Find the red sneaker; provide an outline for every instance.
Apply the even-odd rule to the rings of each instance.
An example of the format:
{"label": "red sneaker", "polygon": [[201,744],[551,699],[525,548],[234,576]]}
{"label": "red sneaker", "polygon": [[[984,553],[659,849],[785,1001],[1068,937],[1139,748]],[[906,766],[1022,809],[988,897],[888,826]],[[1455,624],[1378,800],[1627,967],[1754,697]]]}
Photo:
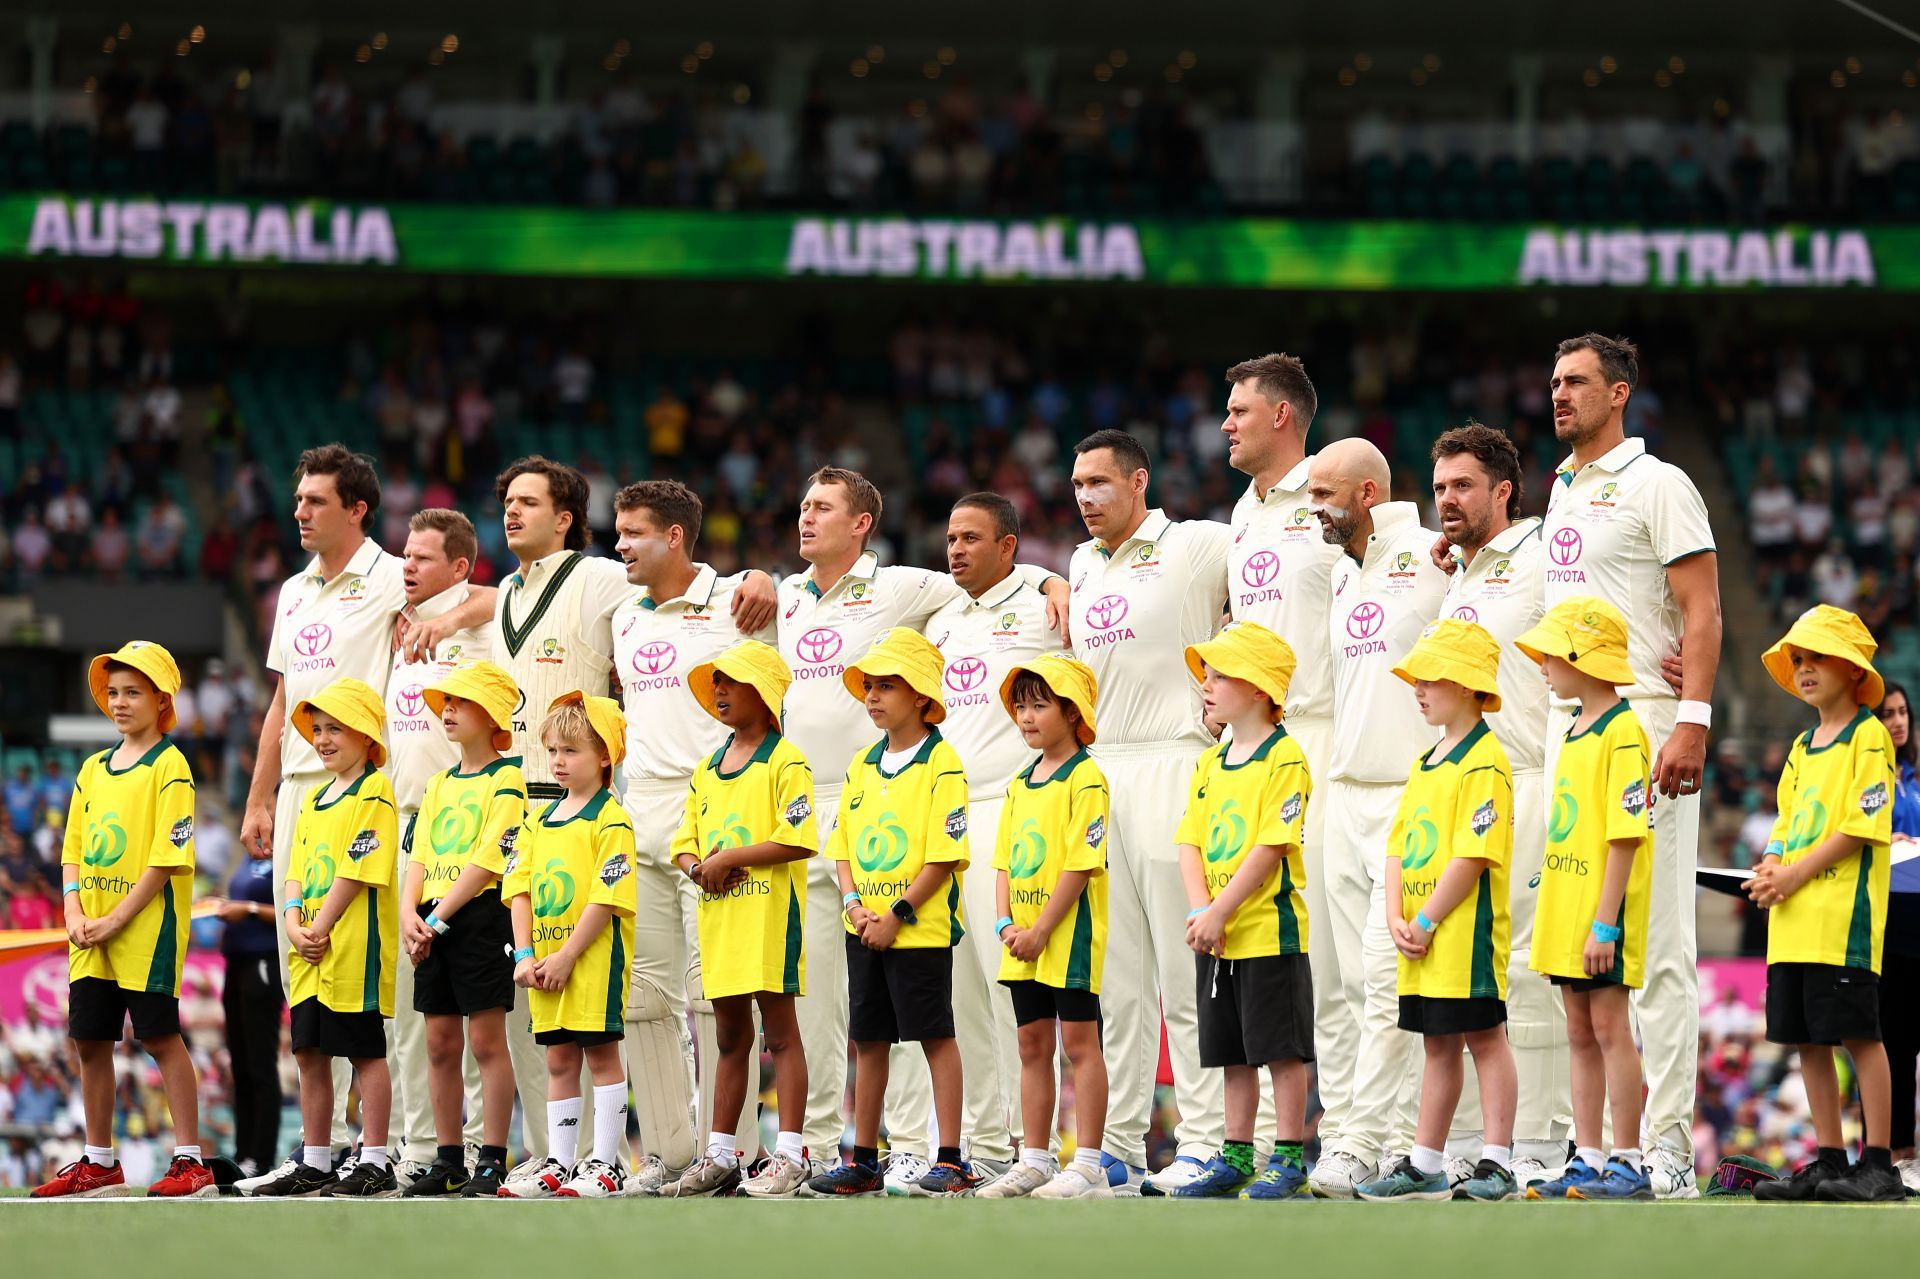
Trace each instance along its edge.
{"label": "red sneaker", "polygon": [[123,1164],[118,1161],[110,1168],[103,1168],[84,1157],[61,1169],[53,1180],[32,1191],[33,1198],[75,1197],[119,1197],[128,1195],[130,1191],[125,1179]]}
{"label": "red sneaker", "polygon": [[203,1164],[187,1155],[176,1155],[172,1159],[165,1176],[149,1186],[147,1192],[149,1196],[166,1197],[216,1197],[218,1192],[212,1171]]}

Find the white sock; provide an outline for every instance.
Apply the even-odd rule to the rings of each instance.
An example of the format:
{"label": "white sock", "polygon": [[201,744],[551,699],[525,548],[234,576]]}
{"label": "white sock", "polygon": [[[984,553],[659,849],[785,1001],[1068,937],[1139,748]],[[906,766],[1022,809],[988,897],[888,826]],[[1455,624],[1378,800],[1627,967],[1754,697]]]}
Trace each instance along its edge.
{"label": "white sock", "polygon": [[797,1165],[804,1165],[806,1161],[802,1133],[782,1131],[777,1134],[775,1151],[776,1156],[784,1158]]}
{"label": "white sock", "polygon": [[1586,1163],[1589,1168],[1599,1172],[1605,1162],[1601,1152],[1597,1147],[1577,1146],[1576,1151],[1576,1157]]}
{"label": "white sock", "polygon": [[628,1086],[624,1077],[619,1083],[594,1086],[595,1117],[592,1159],[617,1167],[617,1155],[620,1143],[624,1140],[628,1107],[627,1102]]}
{"label": "white sock", "polygon": [[307,1166],[323,1171],[331,1171],[332,1167],[331,1148],[326,1145],[315,1146],[307,1145],[302,1147],[302,1162]]}
{"label": "white sock", "polygon": [[1415,1144],[1411,1153],[1411,1161],[1415,1169],[1423,1175],[1433,1175],[1442,1171],[1445,1165],[1444,1152]]}
{"label": "white sock", "polygon": [[389,1160],[388,1147],[384,1145],[375,1146],[369,1145],[363,1145],[359,1157],[360,1162],[378,1168],[385,1168],[389,1166]]}
{"label": "white sock", "polygon": [[1612,1158],[1620,1161],[1637,1170],[1644,1165],[1644,1155],[1642,1150],[1638,1148],[1616,1148],[1612,1153]]}
{"label": "white sock", "polygon": [[84,1147],[85,1156],[89,1161],[97,1166],[110,1169],[117,1165],[118,1160],[115,1147],[96,1147],[88,1145]]}
{"label": "white sock", "polygon": [[1082,1147],[1076,1151],[1073,1163],[1090,1181],[1099,1184],[1105,1179],[1101,1176],[1101,1153],[1099,1149]]}
{"label": "white sock", "polygon": [[[1044,1148],[1027,1147],[1021,1150],[1021,1163],[1043,1173],[1051,1173],[1052,1163],[1048,1151]],[[1092,1155],[1096,1168],[1099,1162],[1099,1151],[1093,1151]]]}
{"label": "white sock", "polygon": [[738,1166],[738,1156],[735,1134],[716,1131],[710,1133],[705,1156],[724,1168],[733,1168]]}
{"label": "white sock", "polygon": [[1505,1169],[1509,1169],[1512,1162],[1512,1147],[1508,1145],[1499,1146],[1487,1144],[1482,1147],[1481,1159],[1495,1163]]}
{"label": "white sock", "polygon": [[173,1152],[174,1157],[186,1156],[197,1162],[202,1161],[202,1151],[201,1146],[197,1145],[176,1145]]}
{"label": "white sock", "polygon": [[547,1107],[550,1157],[569,1167],[573,1165],[577,1150],[578,1133],[583,1103],[579,1096],[562,1100],[550,1100]]}

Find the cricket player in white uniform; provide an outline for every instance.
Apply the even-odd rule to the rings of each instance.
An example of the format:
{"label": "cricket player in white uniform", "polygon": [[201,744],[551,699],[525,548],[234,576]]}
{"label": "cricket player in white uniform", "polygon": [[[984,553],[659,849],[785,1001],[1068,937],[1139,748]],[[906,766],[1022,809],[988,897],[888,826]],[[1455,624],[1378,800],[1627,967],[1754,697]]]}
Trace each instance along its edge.
{"label": "cricket player in white uniform", "polygon": [[1309,1185],[1321,1197],[1351,1197],[1354,1185],[1369,1178],[1389,1148],[1410,1148],[1418,1093],[1412,1037],[1398,1026],[1397,952],[1386,929],[1384,896],[1387,842],[1413,756],[1435,741],[1437,731],[1423,722],[1411,688],[1392,671],[1439,612],[1447,580],[1429,556],[1434,534],[1420,525],[1414,503],[1389,501],[1389,467],[1378,449],[1362,438],[1330,442],[1309,467],[1309,497],[1326,539],[1344,552],[1334,567],[1328,630],[1334,689],[1334,730],[1326,778],[1315,777],[1315,802],[1334,816],[1324,828],[1325,923],[1315,925],[1339,952],[1339,985],[1351,1019],[1360,1027],[1353,1063],[1323,1063],[1319,1081],[1324,1095],[1346,1088],[1345,1119],[1337,1135],[1324,1145]]}
{"label": "cricket player in white uniform", "polygon": [[[1188,902],[1173,837],[1188,800],[1192,767],[1214,736],[1206,729],[1198,685],[1179,678],[1186,648],[1210,638],[1222,619],[1228,598],[1227,564],[1231,527],[1212,521],[1174,521],[1147,504],[1148,458],[1139,441],[1120,431],[1098,431],[1077,443],[1072,480],[1078,510],[1092,538],[1076,548],[1071,565],[1071,639],[1077,656],[1097,675],[1099,740],[1092,749],[1110,787],[1108,945],[1101,997],[1110,1092],[1103,1158],[1110,1186],[1118,1194],[1171,1190],[1192,1179],[1225,1141],[1223,1076],[1201,1067],[1192,955],[1183,934]],[[1146,1132],[1152,1108],[1164,1017],[1179,1112],[1176,1159],[1150,1188],[1145,1186]]]}
{"label": "cricket player in white uniform", "polygon": [[[395,793],[402,842],[395,883],[403,883],[416,836],[415,824],[428,780],[459,763],[459,753],[421,691],[461,664],[492,658],[493,625],[490,618],[440,639],[415,659],[404,650],[394,652],[386,687],[388,774]],[[429,509],[413,514],[401,565],[407,605],[402,618],[415,623],[432,621],[459,610],[475,592],[467,580],[478,550],[476,533],[467,516],[455,510]],[[395,1014],[388,1027],[395,1113],[400,1118],[396,1175],[404,1185],[424,1172],[433,1159],[437,1141],[431,1103],[424,1017],[413,1009],[413,963],[401,962],[395,968]],[[526,1016],[507,1018],[507,1035],[516,1081],[545,1073],[544,1055],[534,1043]],[[481,1099],[478,1066],[468,1050],[463,1061],[467,1101],[466,1138],[477,1147],[481,1138]]]}
{"label": "cricket player in white uniform", "polygon": [[[942,732],[960,755],[969,785],[968,837],[973,867],[992,866],[999,818],[1010,782],[1034,757],[1011,718],[1001,709],[996,691],[1014,665],[1063,648],[1060,636],[1047,625],[1047,598],[1015,572],[1019,525],[1013,503],[996,493],[974,493],[957,500],[950,514],[947,532],[948,568],[964,596],[950,600],[927,624],[926,633],[945,658]],[[979,925],[998,916],[994,876],[974,872],[964,878],[963,905],[968,927],[955,956],[954,1009],[965,1085],[963,1128],[977,1172],[999,1173],[1014,1158],[1014,1143],[1047,1146],[1054,1135],[1020,1132],[1018,1043],[1011,997],[997,979],[1004,950],[988,928]],[[966,970],[969,955],[978,974]]]}
{"label": "cricket player in white uniform", "polygon": [[[1543,526],[1546,608],[1572,596],[1592,595],[1612,604],[1630,619],[1629,657],[1636,683],[1621,693],[1630,700],[1656,751],[1653,864],[1645,985],[1634,999],[1648,1086],[1642,1135],[1614,1135],[1617,1142],[1641,1139],[1655,1194],[1666,1199],[1697,1196],[1692,1141],[1699,1017],[1695,907],[1700,791],[1722,631],[1716,551],[1706,507],[1686,473],[1645,453],[1644,441],[1625,437],[1622,414],[1639,376],[1637,353],[1631,342],[1590,333],[1560,343],[1551,385],[1556,438],[1571,451],[1557,469]],[[1676,699],[1662,669],[1680,654],[1685,639],[1681,695]],[[1561,735],[1548,732],[1546,774],[1552,777]]]}
{"label": "cricket player in white uniform", "polygon": [[[1514,798],[1513,850],[1509,872],[1511,923],[1507,1030],[1519,1078],[1512,1170],[1519,1185],[1557,1175],[1565,1160],[1571,1105],[1565,1013],[1552,984],[1529,968],[1533,914],[1546,843],[1544,752],[1549,729],[1548,692],[1539,667],[1511,644],[1539,620],[1543,611],[1543,546],[1538,519],[1521,517],[1522,462],[1506,433],[1472,422],[1443,434],[1432,447],[1434,495],[1443,537],[1451,546],[1453,567],[1441,614],[1480,624],[1499,641],[1501,709],[1485,717],[1511,764]],[[1470,1077],[1453,1123],[1461,1168],[1449,1159],[1450,1177],[1468,1171],[1479,1150],[1480,1100]]]}
{"label": "cricket player in white uniform", "polygon": [[[1251,479],[1232,514],[1233,537],[1227,560],[1232,618],[1258,622],[1285,639],[1298,660],[1283,712],[1286,731],[1301,747],[1316,785],[1325,777],[1332,735],[1332,680],[1327,629],[1333,569],[1341,550],[1323,538],[1305,489],[1312,459],[1306,452],[1306,437],[1318,405],[1316,391],[1298,359],[1278,353],[1243,361],[1225,373],[1231,388],[1223,431],[1228,440],[1228,463]],[[1314,1045],[1322,1075],[1336,1062],[1349,1072],[1358,1047],[1358,1026],[1348,1012],[1339,983],[1339,956],[1330,931],[1310,928],[1315,1004]],[[1327,804],[1309,802],[1304,827],[1305,895],[1309,922],[1326,918],[1323,851]],[[1323,1089],[1319,1136],[1323,1145],[1339,1132],[1345,1119],[1347,1089]],[[1271,1093],[1263,1090],[1259,1132],[1270,1132]]]}
{"label": "cricket player in white uniform", "polygon": [[[373,462],[337,443],[304,451],[296,467],[295,514],[302,548],[314,556],[303,571],[289,578],[279,591],[266,665],[281,676],[265,714],[241,831],[241,845],[252,858],[272,860],[276,884],[285,880],[297,815],[309,789],[330,780],[312,747],[291,724],[289,709],[339,678],[352,677],[384,691],[389,671],[395,619],[405,603],[400,559],[383,551],[367,534],[377,518],[381,491]],[[344,1061],[335,1062],[335,1112],[330,1140],[336,1148],[348,1144],[345,1108],[351,1071]],[[464,619],[484,618],[492,603],[490,591],[485,601],[462,606]],[[282,982],[287,982],[284,918],[276,919]],[[280,1168],[240,1183],[243,1191],[272,1180]]]}
{"label": "cricket player in white uniform", "polygon": [[[732,616],[733,600],[756,580],[770,587],[764,573],[741,573],[723,577],[693,557],[704,512],[699,497],[676,481],[645,481],[622,488],[615,498],[617,545],[632,593],[612,618],[615,673],[622,683],[628,735],[622,798],[637,837],[638,905],[635,918],[635,956],[669,955],[686,975],[686,984],[658,985],[637,967],[629,1011],[628,1056],[632,1074],[687,1075],[681,1033],[691,1001],[699,1063],[699,1132],[733,1131],[742,1145],[743,1166],[758,1157],[758,1054],[749,1054],[749,1078],[742,1115],[713,1123],[713,1077],[704,1064],[718,1060],[713,1009],[701,992],[695,914],[698,888],[671,864],[668,844],[681,823],[694,771],[725,742],[726,729],[700,706],[686,682],[687,671],[712,660],[743,638],[774,642],[773,625],[743,633]],[[655,1087],[662,1113],[649,1117],[659,1132],[648,1136],[648,1158],[629,1180],[628,1191],[643,1195],[690,1166],[700,1151],[684,1099],[675,1104],[672,1087]]]}
{"label": "cricket player in white uniform", "polygon": [[[779,583],[778,648],[795,676],[784,705],[787,737],[801,749],[814,769],[816,819],[824,840],[835,824],[848,761],[875,739],[862,703],[845,695],[843,671],[893,626],[923,630],[937,611],[965,594],[949,574],[902,566],[882,567],[865,545],[882,512],[882,497],[864,475],[828,466],[810,476],[799,514],[800,554],[812,567]],[[814,1160],[833,1158],[844,1132],[849,1010],[840,889],[829,859],[811,860],[807,912],[808,994],[795,1005],[809,1069],[805,1145]],[[915,1045],[898,1045],[890,1074],[885,1113],[890,1153],[886,1177],[890,1193],[906,1194],[930,1169],[927,1131],[932,1104],[929,1074]],[[1023,579],[1051,579],[1044,570],[1020,569]]]}

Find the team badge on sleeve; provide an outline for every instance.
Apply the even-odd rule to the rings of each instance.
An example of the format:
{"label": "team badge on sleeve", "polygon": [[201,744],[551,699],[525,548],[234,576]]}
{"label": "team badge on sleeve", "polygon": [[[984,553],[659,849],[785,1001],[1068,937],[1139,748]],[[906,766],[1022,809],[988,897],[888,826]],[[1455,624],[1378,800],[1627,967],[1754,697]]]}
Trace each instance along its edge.
{"label": "team badge on sleeve", "polygon": [[1283,821],[1289,824],[1296,822],[1300,817],[1303,811],[1305,802],[1304,797],[1300,792],[1294,792],[1283,804],[1280,815]]}
{"label": "team badge on sleeve", "polygon": [[803,795],[796,798],[787,805],[783,815],[790,827],[796,827],[806,820],[811,814],[813,810],[807,797]]}
{"label": "team badge on sleeve", "polygon": [[1869,816],[1874,815],[1888,803],[1888,791],[1884,782],[1877,782],[1862,791],[1859,803],[1862,813]]}
{"label": "team badge on sleeve", "polygon": [[358,833],[348,845],[348,856],[355,861],[362,860],[380,847],[379,836],[371,829],[365,829]]}
{"label": "team badge on sleeve", "polygon": [[180,818],[170,829],[169,839],[175,848],[182,848],[194,838],[194,824],[192,816]]}
{"label": "team badge on sleeve", "polygon": [[1104,816],[1098,816],[1090,823],[1086,830],[1085,837],[1087,845],[1091,848],[1099,848],[1106,838],[1106,820]]}
{"label": "team badge on sleeve", "polygon": [[511,874],[517,868],[518,854],[518,844],[521,828],[517,826],[507,827],[500,837],[498,847],[504,861],[506,873]]}
{"label": "team badge on sleeve", "polygon": [[616,853],[603,863],[600,873],[601,882],[610,889],[631,872],[631,866],[626,853]]}
{"label": "team badge on sleeve", "polygon": [[1470,828],[1476,836],[1484,836],[1494,825],[1497,819],[1497,814],[1494,802],[1490,798],[1474,811],[1470,819]]}
{"label": "team badge on sleeve", "polygon": [[1623,809],[1632,815],[1638,816],[1646,810],[1647,802],[1645,783],[1641,780],[1634,780],[1622,793],[1621,801]]}
{"label": "team badge on sleeve", "polygon": [[966,807],[962,806],[951,811],[947,816],[944,824],[946,833],[949,838],[957,840],[965,836],[968,828]]}

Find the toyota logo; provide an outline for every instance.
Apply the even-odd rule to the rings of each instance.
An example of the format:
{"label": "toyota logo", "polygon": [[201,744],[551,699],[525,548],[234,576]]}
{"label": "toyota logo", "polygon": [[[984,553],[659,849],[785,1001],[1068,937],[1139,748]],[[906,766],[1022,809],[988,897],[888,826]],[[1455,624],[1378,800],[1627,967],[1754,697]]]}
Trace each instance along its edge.
{"label": "toyota logo", "polygon": [[1346,628],[1350,636],[1356,639],[1365,639],[1371,637],[1381,626],[1384,616],[1384,610],[1379,604],[1369,601],[1364,601],[1354,607],[1347,620]]}
{"label": "toyota logo", "polygon": [[976,687],[987,677],[986,663],[977,657],[963,657],[949,664],[945,669],[944,682],[948,688],[957,693],[963,693]]}
{"label": "toyota logo", "polygon": [[670,668],[676,660],[677,652],[674,644],[664,641],[654,641],[637,647],[631,663],[636,672],[649,675],[658,675]]}
{"label": "toyota logo", "polygon": [[311,658],[324,651],[329,647],[332,635],[331,628],[324,623],[315,623],[304,627],[294,636],[293,647],[300,656]]}
{"label": "toyota logo", "polygon": [[401,689],[398,695],[397,708],[403,717],[411,718],[419,715],[424,707],[424,700],[421,686],[414,684]]}
{"label": "toyota logo", "polygon": [[1120,623],[1128,614],[1128,603],[1124,597],[1111,594],[1102,597],[1089,606],[1086,616],[1089,625],[1096,630],[1106,630]]}
{"label": "toyota logo", "polygon": [[1460,606],[1451,614],[1456,619],[1468,622],[1477,622],[1477,610],[1471,606]]}
{"label": "toyota logo", "polygon": [[1552,535],[1549,546],[1549,553],[1555,563],[1564,567],[1572,564],[1579,560],[1584,545],[1579,531],[1571,527],[1563,527]]}
{"label": "toyota logo", "polygon": [[843,643],[840,633],[830,627],[819,627],[805,632],[799,639],[796,646],[798,654],[803,660],[811,664],[818,664],[832,660],[841,650]]}
{"label": "toyota logo", "polygon": [[1275,578],[1279,570],[1279,560],[1277,554],[1270,550],[1260,550],[1250,557],[1243,566],[1241,573],[1243,581],[1250,587],[1264,587]]}

